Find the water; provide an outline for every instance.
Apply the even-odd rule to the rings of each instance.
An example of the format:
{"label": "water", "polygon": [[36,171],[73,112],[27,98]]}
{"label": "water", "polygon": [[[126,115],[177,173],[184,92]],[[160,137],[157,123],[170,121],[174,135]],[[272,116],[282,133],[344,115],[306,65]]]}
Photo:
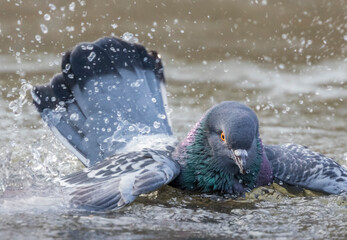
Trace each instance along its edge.
{"label": "water", "polygon": [[268,0],[250,1],[204,1],[105,1],[98,3],[90,3],[86,1],[1,1],[0,29],[0,125],[1,129],[0,148],[0,239],[75,238],[131,239],[196,238],[243,239],[346,239],[347,199],[341,196],[321,196],[307,191],[299,193],[288,192],[278,185],[256,189],[244,199],[232,200],[218,196],[191,194],[167,187],[138,199],[131,205],[119,211],[99,214],[68,209],[53,181],[58,177],[78,170],[83,167],[52,135],[35,111],[29,92],[30,86],[47,82],[59,70],[61,54],[81,41],[93,41],[100,37],[114,35],[129,38],[159,52],[165,65],[170,116],[176,136],[181,139],[209,107],[224,100],[234,100],[244,102],[255,110],[260,120],[262,140],[268,144],[294,142],[308,146],[335,159],[343,165],[347,165],[346,127],[347,107],[346,13],[344,1],[272,1]]}

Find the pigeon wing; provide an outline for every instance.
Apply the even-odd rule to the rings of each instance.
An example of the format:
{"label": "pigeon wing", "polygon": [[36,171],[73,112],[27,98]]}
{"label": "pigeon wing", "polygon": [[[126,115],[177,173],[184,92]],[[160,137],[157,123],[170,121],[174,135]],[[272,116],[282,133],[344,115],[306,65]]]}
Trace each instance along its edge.
{"label": "pigeon wing", "polygon": [[105,160],[90,168],[72,174],[65,177],[61,180],[61,185],[69,197],[70,203],[78,207],[90,210],[99,211],[114,209],[118,209],[132,202],[135,198],[141,194],[149,193],[170,182],[179,174],[180,168],[177,162],[171,160],[170,152],[164,151],[156,151],[145,149],[139,152],[132,152],[113,156]]}
{"label": "pigeon wing", "polygon": [[70,52],[65,53],[62,62],[62,73],[55,76],[49,84],[33,88],[32,93],[34,103],[44,120],[59,139],[87,166],[92,166],[97,162],[115,154],[117,150],[123,147],[136,135],[161,134],[172,135],[165,108],[166,104],[166,99],[163,70],[161,62],[156,52],[149,52],[141,45],[127,42],[117,38],[103,38],[91,43],[82,43],[78,45]]}
{"label": "pigeon wing", "polygon": [[300,145],[290,144],[283,145],[279,145],[265,146],[266,155],[272,166],[275,180],[313,190],[327,192],[325,193],[336,194],[347,193],[347,169],[331,159],[321,154],[312,151],[306,147]]}

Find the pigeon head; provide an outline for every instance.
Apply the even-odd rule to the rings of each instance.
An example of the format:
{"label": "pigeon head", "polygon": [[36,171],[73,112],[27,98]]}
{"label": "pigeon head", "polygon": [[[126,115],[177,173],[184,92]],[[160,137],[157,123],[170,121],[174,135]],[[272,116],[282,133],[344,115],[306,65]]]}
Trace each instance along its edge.
{"label": "pigeon head", "polygon": [[235,170],[235,164],[237,166],[240,173],[245,175],[245,171],[251,166],[249,160],[255,159],[257,150],[258,125],[258,120],[256,115],[251,109],[244,105],[236,102],[224,102],[209,110],[206,115],[205,126],[207,142],[211,148],[212,153],[215,158],[217,164],[223,167]]}
{"label": "pigeon head", "polygon": [[[242,104],[235,102],[222,102],[207,111],[187,136],[177,147],[173,156],[181,164],[181,174],[173,184],[184,189],[195,190],[206,192],[215,191],[225,192],[239,195],[250,189],[258,186],[260,182],[266,182],[273,177],[259,135],[259,125],[257,117],[253,110]],[[266,176],[264,180],[262,176]]]}

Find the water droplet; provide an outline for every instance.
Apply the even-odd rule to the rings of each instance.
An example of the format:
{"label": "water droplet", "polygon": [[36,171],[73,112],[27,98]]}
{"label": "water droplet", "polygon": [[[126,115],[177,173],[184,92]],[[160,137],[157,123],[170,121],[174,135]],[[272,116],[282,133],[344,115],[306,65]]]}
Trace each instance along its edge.
{"label": "water droplet", "polygon": [[278,65],[279,69],[283,69],[281,70],[285,69],[285,65],[284,64],[280,64]]}
{"label": "water droplet", "polygon": [[150,127],[149,126],[145,126],[143,127],[139,127],[138,129],[141,134],[149,134],[150,132]]}
{"label": "water droplet", "polygon": [[94,45],[88,44],[86,48],[88,50],[93,50],[94,47],[92,46]]}
{"label": "water droplet", "polygon": [[68,140],[72,140],[72,136],[70,135],[67,136]]}
{"label": "water droplet", "polygon": [[76,6],[75,2],[71,2],[73,3],[70,3],[69,8],[69,10],[73,12],[74,10],[75,12],[75,6]]}
{"label": "water droplet", "polygon": [[129,131],[133,132],[135,130],[134,126],[130,126],[128,127]]}
{"label": "water droplet", "polygon": [[66,64],[65,66],[65,70],[68,71],[70,70],[71,66],[70,64]]}
{"label": "water droplet", "polygon": [[49,14],[45,14],[44,16],[44,20],[49,21],[50,21],[51,17]]}
{"label": "water droplet", "polygon": [[73,32],[75,30],[74,26],[68,26],[65,28],[67,31],[68,32]]}
{"label": "water droplet", "polygon": [[145,79],[139,79],[134,82],[130,84],[132,85],[129,86],[134,87],[139,87],[142,83],[144,80]]}
{"label": "water droplet", "polygon": [[267,6],[267,0],[262,0],[261,4],[265,6],[266,4]]}
{"label": "water droplet", "polygon": [[118,26],[118,24],[114,23],[110,25],[112,26],[111,27],[114,29],[116,29]]}
{"label": "water droplet", "polygon": [[42,24],[40,24],[41,30],[44,34],[47,34],[48,33],[48,29],[46,25]]}
{"label": "water droplet", "polygon": [[157,102],[156,98],[153,98],[151,99],[153,103],[156,103]]}
{"label": "water droplet", "polygon": [[68,78],[70,79],[74,79],[74,74],[70,73],[69,75],[68,73]]}
{"label": "water droplet", "polygon": [[76,113],[72,113],[70,116],[70,120],[73,121],[78,121],[79,119],[79,115]]}
{"label": "water droplet", "polygon": [[156,121],[153,122],[153,127],[157,129],[160,128],[160,124],[161,126],[160,122]]}
{"label": "water droplet", "polygon": [[87,57],[90,62],[93,61],[96,56],[96,54],[93,50],[92,53],[91,51],[88,57]]}
{"label": "water droplet", "polygon": [[36,41],[41,42],[41,36],[39,35],[35,35],[35,37]]}
{"label": "water droplet", "polygon": [[158,114],[157,117],[161,119],[166,119],[166,115],[164,114]]}
{"label": "water droplet", "polygon": [[49,6],[49,7],[52,11],[56,10],[56,6],[54,4],[50,3]]}

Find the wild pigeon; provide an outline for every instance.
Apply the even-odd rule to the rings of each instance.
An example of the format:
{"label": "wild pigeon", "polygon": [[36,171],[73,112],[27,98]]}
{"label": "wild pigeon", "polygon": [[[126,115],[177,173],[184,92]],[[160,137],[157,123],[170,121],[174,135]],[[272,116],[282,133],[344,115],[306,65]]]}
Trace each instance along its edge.
{"label": "wild pigeon", "polygon": [[347,193],[347,170],[331,159],[302,146],[293,144],[269,146],[263,144],[259,134],[259,123],[255,112],[241,103],[229,101],[220,103],[207,111],[196,124],[183,141],[178,144],[173,136],[166,111],[167,103],[165,91],[163,67],[159,56],[155,51],[147,52],[143,46],[116,38],[103,38],[91,43],[81,43],[65,54],[62,61],[62,73],[55,76],[49,84],[33,88],[32,95],[35,105],[41,116],[61,142],[79,158],[87,168],[62,178],[60,183],[71,204],[79,207],[96,210],[118,209],[132,202],[138,196],[155,190],[166,184],[182,189],[201,192],[224,193],[237,197],[259,186],[269,185],[275,181],[281,181],[288,184],[332,194]]}

